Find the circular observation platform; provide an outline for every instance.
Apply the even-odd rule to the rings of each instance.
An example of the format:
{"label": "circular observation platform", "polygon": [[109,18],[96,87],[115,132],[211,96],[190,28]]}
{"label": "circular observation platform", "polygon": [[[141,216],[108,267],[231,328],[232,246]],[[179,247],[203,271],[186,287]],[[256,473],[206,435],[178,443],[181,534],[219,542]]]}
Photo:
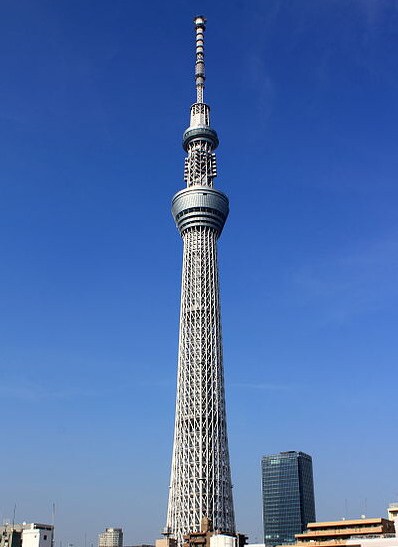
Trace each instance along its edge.
{"label": "circular observation platform", "polygon": [[182,144],[185,151],[187,152],[189,143],[195,140],[205,141],[210,142],[214,151],[218,147],[219,141],[216,131],[208,126],[200,126],[202,127],[189,128],[184,132],[183,137]]}
{"label": "circular observation platform", "polygon": [[172,214],[181,235],[190,228],[201,227],[208,227],[214,229],[217,233],[217,237],[220,236],[229,212],[229,201],[227,196],[222,192],[206,186],[192,186],[178,192],[173,198],[172,203]]}

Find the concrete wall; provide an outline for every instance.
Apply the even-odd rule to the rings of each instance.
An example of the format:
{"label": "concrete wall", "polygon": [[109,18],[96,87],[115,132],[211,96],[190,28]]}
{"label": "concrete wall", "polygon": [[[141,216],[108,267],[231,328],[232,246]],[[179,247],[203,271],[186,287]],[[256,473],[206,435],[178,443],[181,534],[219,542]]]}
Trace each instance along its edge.
{"label": "concrete wall", "polygon": [[347,546],[356,546],[360,545],[362,547],[398,547],[398,537],[387,538],[381,537],[380,538],[364,539],[360,538],[356,539],[347,540],[346,543]]}
{"label": "concrete wall", "polygon": [[24,529],[22,533],[22,547],[52,547],[53,530],[49,530],[37,528]]}

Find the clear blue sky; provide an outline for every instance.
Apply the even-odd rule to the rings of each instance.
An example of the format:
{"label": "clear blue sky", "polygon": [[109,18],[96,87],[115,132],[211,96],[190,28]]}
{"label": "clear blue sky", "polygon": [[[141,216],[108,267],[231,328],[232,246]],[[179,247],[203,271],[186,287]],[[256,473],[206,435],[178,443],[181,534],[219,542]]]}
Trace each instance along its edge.
{"label": "clear blue sky", "polygon": [[398,118],[398,3],[392,0],[258,0],[142,2],[130,0],[3,0],[0,10],[0,255],[1,463],[0,518],[11,518],[15,502],[17,520],[51,521],[51,503],[56,502],[57,541],[84,547],[84,533],[89,546],[105,526],[124,526],[126,542],[152,542],[164,527],[172,445],[182,244],[170,214],[170,197],[183,186],[183,154],[181,139],[193,99],[193,16],[202,12],[208,17],[206,98],[212,108],[212,122],[220,137],[218,187],[230,196],[231,213],[219,244],[229,431],[237,523],[252,541],[261,540],[260,459],[263,454],[298,449],[313,455],[318,520],[361,515],[382,516],[389,502],[397,501],[396,460],[398,283],[397,154]]}

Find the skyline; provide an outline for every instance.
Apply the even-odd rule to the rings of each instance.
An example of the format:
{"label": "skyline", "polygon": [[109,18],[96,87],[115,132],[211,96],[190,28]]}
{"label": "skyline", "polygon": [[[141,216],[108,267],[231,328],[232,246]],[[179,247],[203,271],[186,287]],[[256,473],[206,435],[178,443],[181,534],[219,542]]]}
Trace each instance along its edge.
{"label": "skyline", "polygon": [[[361,515],[383,516],[389,503],[398,500],[398,489],[392,483],[393,470],[396,361],[398,231],[396,211],[397,44],[398,7],[395,1],[278,2],[229,2],[228,9],[207,1],[136,4],[128,1],[46,2],[4,2],[0,24],[0,61],[4,77],[0,92],[2,171],[0,248],[2,253],[0,330],[2,382],[0,386],[3,438],[15,441],[4,455],[0,517],[11,517],[16,502],[16,520],[51,521],[52,503],[56,503],[56,541],[91,544],[105,527],[123,526],[127,543],[146,543],[158,536],[165,520],[171,456],[177,347],[181,245],[170,212],[170,197],[183,183],[182,134],[188,124],[187,108],[194,100],[192,69],[192,18],[199,12],[208,17],[206,95],[219,136],[217,188],[230,195],[231,211],[219,250],[228,429],[237,528],[248,534],[250,541],[261,540],[261,456],[287,450],[304,451],[313,457],[316,511],[319,520]],[[376,444],[368,440],[373,433],[388,441]]]}

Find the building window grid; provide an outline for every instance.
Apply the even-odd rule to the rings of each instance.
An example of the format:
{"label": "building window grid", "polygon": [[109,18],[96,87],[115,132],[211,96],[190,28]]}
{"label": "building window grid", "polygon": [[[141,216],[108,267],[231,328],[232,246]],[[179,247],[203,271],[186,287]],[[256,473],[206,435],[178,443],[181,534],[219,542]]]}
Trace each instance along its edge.
{"label": "building window grid", "polygon": [[[313,491],[312,478],[311,458],[307,456],[306,463],[300,466],[298,460],[303,452],[286,455],[279,455],[263,459],[262,465],[263,475],[263,503],[265,542],[270,545],[275,545],[294,541],[294,534],[302,531],[302,510],[301,505],[314,505],[310,495]],[[315,520],[315,515],[313,510],[313,516],[311,520]]]}

